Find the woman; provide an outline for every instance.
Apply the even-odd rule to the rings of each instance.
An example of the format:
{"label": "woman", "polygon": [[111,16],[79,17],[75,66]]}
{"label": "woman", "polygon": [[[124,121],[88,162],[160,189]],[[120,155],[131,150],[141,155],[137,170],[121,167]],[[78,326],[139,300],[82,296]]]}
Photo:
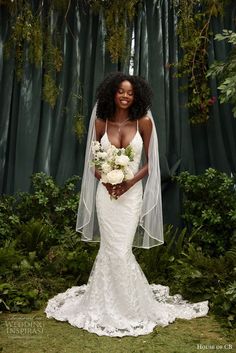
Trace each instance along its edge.
{"label": "woman", "polygon": [[[168,288],[160,285],[150,285],[135,258],[132,252],[132,247],[148,248],[163,244],[162,212],[159,162],[157,136],[153,119],[149,108],[151,104],[151,90],[146,81],[139,77],[116,73],[108,76],[98,88],[97,101],[91,117],[87,141],[85,162],[76,229],[83,234],[81,239],[85,241],[100,241],[100,247],[89,278],[88,284],[78,287],[73,287],[49,300],[46,310],[47,316],[63,321],[67,321],[74,326],[102,335],[123,337],[128,335],[136,336],[150,333],[156,325],[166,326],[177,318],[189,319],[208,314],[208,301],[193,304],[187,303],[178,296],[169,297]],[[95,140],[99,141],[105,153],[112,145],[118,152],[127,148],[132,149],[133,159],[129,164],[131,171],[131,177],[117,184],[104,182],[101,170],[90,166],[93,158],[92,144]]]}

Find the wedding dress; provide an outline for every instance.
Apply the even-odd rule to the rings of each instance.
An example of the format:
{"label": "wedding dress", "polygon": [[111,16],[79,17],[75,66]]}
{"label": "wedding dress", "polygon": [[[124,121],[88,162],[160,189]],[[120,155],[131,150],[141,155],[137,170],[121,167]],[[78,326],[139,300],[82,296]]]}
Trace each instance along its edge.
{"label": "wedding dress", "polygon": [[[132,251],[132,242],[138,222],[142,203],[142,181],[139,181],[118,199],[111,199],[104,185],[100,182],[97,189],[96,204],[101,237],[100,247],[91,272],[87,285],[75,286],[49,300],[45,310],[47,317],[62,321],[67,321],[72,325],[100,335],[113,336],[119,337],[144,335],[152,332],[155,326],[166,326],[177,318],[188,319],[204,316],[208,313],[208,302],[204,301],[192,304],[182,299],[181,295],[169,296],[169,287],[153,284],[149,284],[141,268],[137,262]],[[130,144],[135,152],[135,157],[130,166],[134,173],[138,172],[143,146],[143,142],[137,125],[137,131]],[[109,138],[106,130],[100,142],[105,150],[109,145]]]}

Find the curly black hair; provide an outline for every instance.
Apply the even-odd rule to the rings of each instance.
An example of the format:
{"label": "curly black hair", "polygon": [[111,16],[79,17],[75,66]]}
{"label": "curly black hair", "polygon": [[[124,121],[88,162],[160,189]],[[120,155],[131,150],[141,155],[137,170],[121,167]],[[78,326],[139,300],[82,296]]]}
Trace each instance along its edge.
{"label": "curly black hair", "polygon": [[146,80],[139,76],[134,76],[120,72],[116,72],[108,75],[101,83],[98,87],[97,92],[97,109],[96,113],[97,117],[104,120],[113,118],[116,108],[114,99],[115,95],[118,90],[120,83],[126,80],[130,82],[132,85],[134,93],[134,99],[133,103],[129,109],[129,116],[131,120],[139,119],[146,115],[148,110],[151,106],[152,91],[149,85]]}

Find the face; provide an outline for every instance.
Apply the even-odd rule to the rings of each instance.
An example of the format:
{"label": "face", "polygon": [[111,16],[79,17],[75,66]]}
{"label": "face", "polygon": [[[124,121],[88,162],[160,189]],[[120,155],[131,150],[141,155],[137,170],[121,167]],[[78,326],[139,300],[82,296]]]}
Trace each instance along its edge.
{"label": "face", "polygon": [[133,87],[131,83],[128,81],[126,80],[121,82],[117,91],[115,95],[115,103],[118,108],[127,109],[131,106],[134,100],[134,96]]}

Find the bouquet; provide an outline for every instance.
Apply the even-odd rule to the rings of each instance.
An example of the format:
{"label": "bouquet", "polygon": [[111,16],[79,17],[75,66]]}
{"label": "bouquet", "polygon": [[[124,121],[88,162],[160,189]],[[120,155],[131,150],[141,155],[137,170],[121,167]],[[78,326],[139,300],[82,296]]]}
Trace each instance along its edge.
{"label": "bouquet", "polygon": [[125,148],[118,148],[111,144],[109,146],[106,150],[103,149],[99,141],[92,141],[92,152],[93,156],[92,163],[101,173],[101,181],[104,183],[109,183],[115,185],[121,183],[122,181],[131,179],[135,176],[130,168],[130,162],[134,160],[135,153],[133,149],[130,145]]}

